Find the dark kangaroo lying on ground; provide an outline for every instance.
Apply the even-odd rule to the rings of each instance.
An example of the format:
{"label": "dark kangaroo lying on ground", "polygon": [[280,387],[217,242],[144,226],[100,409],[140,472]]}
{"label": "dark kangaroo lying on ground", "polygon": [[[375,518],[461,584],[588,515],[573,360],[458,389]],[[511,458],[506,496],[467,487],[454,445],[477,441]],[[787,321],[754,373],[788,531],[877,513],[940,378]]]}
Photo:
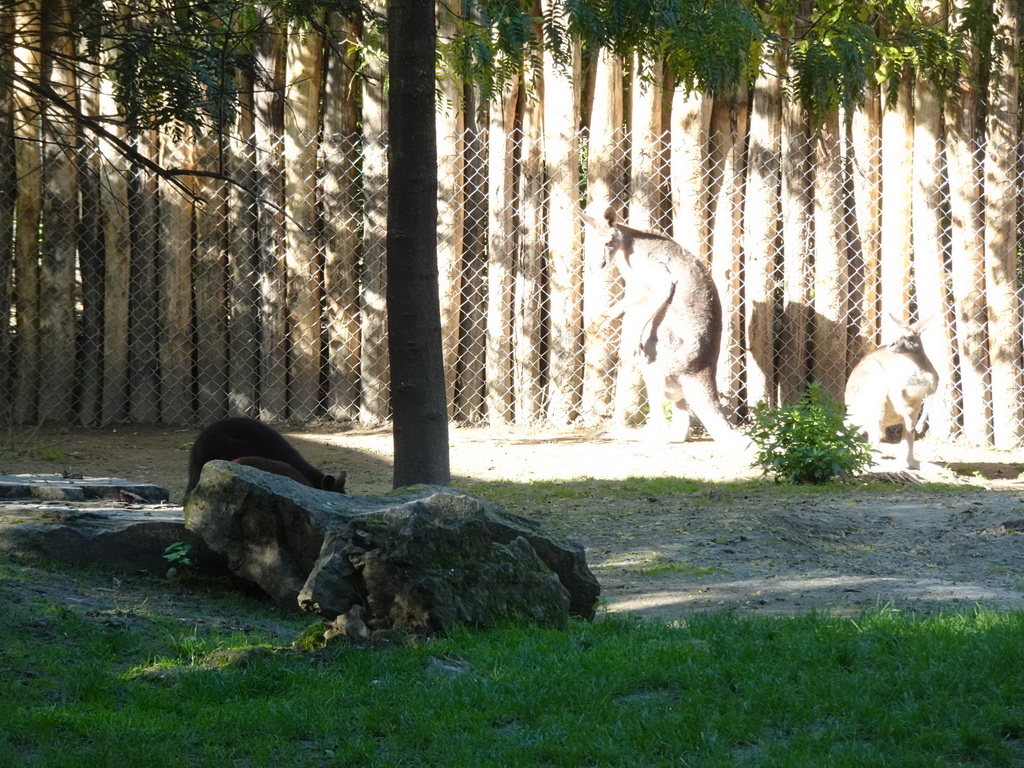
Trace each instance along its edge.
{"label": "dark kangaroo lying on ground", "polygon": [[928,320],[909,325],[903,324],[893,315],[893,320],[900,324],[899,336],[888,345],[870,352],[859,361],[851,372],[845,391],[845,399],[849,421],[866,433],[869,443],[878,449],[886,427],[899,424],[903,425],[903,439],[906,445],[905,464],[909,469],[918,469],[920,465],[913,455],[917,421],[924,401],[936,392],[939,376],[924,351],[920,331]]}
{"label": "dark kangaroo lying on ground", "polygon": [[204,464],[215,459],[234,461],[295,479],[302,478],[301,482],[317,489],[345,493],[346,472],[342,471],[336,476],[325,474],[307,462],[285,438],[270,426],[253,419],[241,417],[233,417],[216,422],[203,429],[197,437],[191,449],[188,465],[188,481],[185,493],[186,498],[198,482]]}
{"label": "dark kangaroo lying on ground", "polygon": [[615,259],[625,282],[625,298],[608,308],[586,331],[595,334],[608,321],[621,317],[625,342],[638,354],[652,417],[661,411],[659,399],[662,394],[674,404],[673,423],[680,426],[683,439],[688,439],[691,409],[715,441],[732,443],[739,447],[749,447],[749,441],[730,424],[721,406],[716,378],[722,331],[722,308],[718,293],[709,273],[697,258],[667,236],[635,229],[617,223],[615,210],[608,207],[602,222],[583,213],[584,220],[599,236],[605,248],[602,269]]}

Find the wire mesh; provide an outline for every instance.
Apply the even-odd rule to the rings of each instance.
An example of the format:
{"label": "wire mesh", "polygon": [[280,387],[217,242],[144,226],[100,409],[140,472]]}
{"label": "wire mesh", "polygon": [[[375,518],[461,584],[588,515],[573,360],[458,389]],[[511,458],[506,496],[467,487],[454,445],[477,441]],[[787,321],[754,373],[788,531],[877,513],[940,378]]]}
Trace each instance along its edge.
{"label": "wire mesh", "polygon": [[[1017,147],[935,145],[892,162],[879,145],[866,151],[849,132],[825,130],[821,135],[781,135],[770,145],[718,135],[698,151],[682,151],[671,135],[625,136],[608,146],[596,147],[584,132],[572,138],[572,155],[547,159],[528,137],[512,136],[497,153],[493,137],[467,132],[441,142],[437,250],[450,419],[469,424],[640,424],[665,410],[658,393],[648,399],[631,351],[621,347],[615,324],[600,335],[588,332],[590,324],[623,290],[621,277],[606,267],[575,210],[614,207],[629,225],[665,232],[701,258],[714,278],[725,310],[717,380],[724,404],[738,423],[756,402],[792,403],[813,379],[839,398],[855,361],[891,335],[898,320],[928,320],[922,336],[942,382],[930,410],[932,430],[982,444],[1017,445],[1024,431],[1021,385],[1021,271]],[[387,135],[326,135],[263,145],[232,140],[140,145],[152,158],[210,173],[161,179],[115,155],[102,142],[65,153],[23,164],[0,351],[5,421],[202,423],[227,415],[254,415],[269,421],[323,419],[378,424],[389,420],[386,288]],[[30,174],[39,174],[38,210],[28,207],[24,184]],[[984,189],[1010,167],[1001,198]]]}

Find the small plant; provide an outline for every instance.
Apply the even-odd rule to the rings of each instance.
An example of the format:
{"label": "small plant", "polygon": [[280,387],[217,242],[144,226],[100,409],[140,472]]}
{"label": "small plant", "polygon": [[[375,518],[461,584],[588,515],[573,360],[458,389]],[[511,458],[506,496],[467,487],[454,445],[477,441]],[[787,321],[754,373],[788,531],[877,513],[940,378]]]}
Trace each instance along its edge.
{"label": "small plant", "polygon": [[819,383],[813,382],[796,405],[772,409],[762,402],[754,407],[752,428],[749,433],[757,448],[754,466],[759,466],[764,474],[774,476],[776,480],[787,480],[798,483],[823,483],[837,477],[848,477],[870,465],[874,450],[860,436],[858,428],[844,421],[844,407],[826,392]]}
{"label": "small plant", "polygon": [[193,565],[190,555],[192,545],[181,541],[177,541],[167,546],[164,551],[163,558],[168,561],[171,565],[167,573],[168,578],[172,578],[177,575],[179,568],[187,568]]}

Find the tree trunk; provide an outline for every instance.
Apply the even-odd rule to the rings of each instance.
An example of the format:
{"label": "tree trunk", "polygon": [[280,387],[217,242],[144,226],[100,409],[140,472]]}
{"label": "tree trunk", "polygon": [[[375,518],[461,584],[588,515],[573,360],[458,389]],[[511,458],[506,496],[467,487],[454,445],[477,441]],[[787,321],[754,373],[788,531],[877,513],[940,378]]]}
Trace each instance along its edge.
{"label": "tree trunk", "polygon": [[[106,141],[100,144],[102,153],[100,183],[104,249],[104,308],[103,361],[104,366],[102,420],[104,424],[117,423],[125,420],[128,415],[129,372],[128,329],[130,322],[129,300],[130,250],[128,211],[127,167],[123,157]],[[110,90],[110,85],[105,83],[100,105],[101,114],[110,114],[116,109]],[[112,128],[119,136],[124,136],[118,128]]]}
{"label": "tree trunk", "polygon": [[888,343],[897,333],[897,322],[909,319],[910,303],[912,237],[912,107],[908,80],[900,87],[896,104],[882,115],[882,205],[880,284],[881,306],[881,343]]}
{"label": "tree trunk", "polygon": [[[548,219],[548,314],[549,320],[547,417],[553,424],[568,424],[579,415],[583,367],[582,330],[582,272],[579,223],[578,139],[580,94],[579,87],[581,64],[578,46],[573,43],[571,71],[567,73],[557,66],[550,54],[544,54],[544,87],[543,110],[545,174],[548,185],[547,215]],[[548,10],[551,0],[542,0],[543,9]]]}
{"label": "tree trunk", "polygon": [[670,189],[667,182],[669,169],[667,127],[669,117],[667,113],[664,94],[671,79],[662,63],[653,63],[649,81],[644,81],[636,74],[639,67],[639,61],[634,59],[633,67],[634,75],[630,91],[632,98],[632,123],[630,151],[629,225],[639,229],[654,229],[664,232],[671,232],[670,210]]}
{"label": "tree trunk", "polygon": [[[541,350],[543,328],[542,315],[544,307],[544,245],[546,241],[543,153],[541,133],[541,110],[536,100],[528,97],[521,100],[523,133],[520,184],[519,190],[521,243],[520,258],[515,277],[514,316],[514,386],[516,402],[516,424],[533,424],[543,416],[543,376]],[[534,90],[543,100],[543,83]],[[528,93],[531,86],[523,85]]]}
{"label": "tree trunk", "polygon": [[[86,426],[94,426],[100,423],[102,409],[104,364],[103,356],[104,268],[103,231],[100,184],[102,159],[97,138],[92,133],[84,133],[79,137],[82,145],[79,151],[78,182],[81,195],[81,217],[79,223],[79,262],[82,307],[80,339],[77,356],[79,367],[79,394],[78,422]],[[93,85],[98,79],[94,67],[89,67],[79,81],[80,101],[84,114],[97,115],[100,110],[100,93]],[[3,387],[0,383],[0,401],[3,401]],[[86,45],[83,41],[79,41],[80,49]],[[4,359],[0,348],[0,363]],[[191,241],[190,231],[186,243]],[[0,147],[0,158],[4,154]]]}
{"label": "tree trunk", "polygon": [[[11,83],[15,62],[13,46],[0,51],[0,423],[12,422],[13,390],[15,369],[12,335],[10,326],[13,301],[13,284],[15,257],[12,235],[16,220],[15,214],[18,188],[17,179],[15,120],[17,105]],[[15,14],[13,8],[6,5],[0,8],[0,39],[13,39],[15,27]]]}
{"label": "tree trunk", "polygon": [[244,73],[239,75],[244,84],[239,96],[239,109],[236,125],[227,148],[227,171],[236,182],[228,187],[228,215],[229,281],[228,296],[230,323],[228,330],[229,359],[227,401],[228,415],[256,417],[259,398],[259,357],[260,341],[259,312],[260,298],[259,269],[260,265],[258,201],[256,184],[256,148],[255,118],[253,98],[254,84],[250,76]]}
{"label": "tree trunk", "polygon": [[1000,449],[1007,450],[1017,446],[1021,438],[1024,409],[1021,392],[1022,379],[1021,299],[1017,263],[1018,206],[1021,193],[1018,159],[1020,132],[1018,93],[1019,61],[1019,1],[1002,0],[995,5],[1000,17],[1000,28],[1009,46],[997,50],[988,105],[985,165],[985,231],[984,256],[989,348],[988,352],[991,366],[993,444]]}
{"label": "tree trunk", "polygon": [[488,421],[492,426],[508,423],[514,419],[513,352],[514,304],[516,256],[518,241],[516,206],[518,151],[519,146],[517,120],[520,84],[516,80],[491,104],[488,134],[488,239],[486,363],[487,369],[486,402]]}
{"label": "tree trunk", "polygon": [[854,201],[854,213],[860,241],[859,260],[851,269],[851,311],[855,313],[851,320],[850,346],[848,360],[855,364],[864,354],[878,347],[881,341],[880,292],[882,221],[882,151],[881,140],[882,112],[881,93],[873,86],[867,94],[865,105],[852,115],[852,178]]}
{"label": "tree trunk", "polygon": [[848,310],[848,254],[846,244],[846,222],[843,163],[839,119],[837,115],[829,115],[825,120],[816,143],[814,191],[814,308],[812,377],[831,395],[842,402],[847,375],[846,364],[846,321]]}
{"label": "tree trunk", "polygon": [[[587,177],[587,189],[590,202],[587,206],[590,216],[601,217],[609,204],[621,209],[625,178],[623,93],[623,61],[602,51],[596,62],[594,98],[590,114]],[[638,376],[633,373],[632,354],[621,358],[614,343],[616,325],[599,334],[588,334],[584,340],[584,360],[583,401],[594,418],[607,418],[614,393],[635,389],[628,384]],[[624,284],[616,269],[610,265],[601,266],[605,258],[603,243],[594,241],[594,232],[589,228],[584,228],[583,316],[585,329],[621,296]],[[615,422],[620,424],[625,414],[617,406],[614,416]],[[636,398],[622,398],[632,404]]]}
{"label": "tree trunk", "polygon": [[[812,318],[810,302],[813,256],[812,244],[813,186],[813,145],[807,116],[791,101],[782,106],[782,206],[783,288],[781,326],[777,343],[777,353],[779,360],[779,406],[792,405],[801,398],[809,381],[810,327]],[[812,0],[801,0],[800,17],[809,20],[813,7]],[[783,71],[790,70],[789,53],[787,48],[783,53]],[[801,21],[791,35],[799,39]]]}
{"label": "tree trunk", "polygon": [[481,112],[474,86],[466,85],[463,101],[465,107],[464,182],[465,186],[463,235],[464,239],[462,265],[459,347],[457,357],[458,383],[457,414],[468,423],[481,423],[485,417],[486,306],[487,294],[487,208],[485,136],[486,132],[480,125]]}
{"label": "tree trunk", "polygon": [[312,29],[293,29],[288,38],[286,68],[287,76],[285,122],[285,174],[287,285],[290,339],[290,372],[289,413],[292,418],[305,422],[316,414],[320,400],[321,326],[320,322],[323,285],[322,263],[315,248],[314,234],[318,221],[316,175],[323,38]]}
{"label": "tree trunk", "polygon": [[[160,257],[158,278],[160,289],[160,342],[159,347],[161,378],[161,418],[164,423],[189,422],[192,418],[192,364],[195,342],[192,333],[192,260],[193,202],[166,180],[160,180]],[[169,167],[192,168],[192,141],[174,143],[164,142],[165,155],[161,159]],[[194,181],[184,176],[180,182],[191,187]],[[258,344],[249,352],[258,356]]]}
{"label": "tree trunk", "polygon": [[776,312],[775,292],[778,248],[777,241],[781,232],[781,137],[780,128],[782,109],[780,80],[770,76],[758,80],[754,86],[748,147],[748,171],[744,203],[744,320],[746,347],[746,402],[749,407],[761,402],[775,407],[775,362],[773,350],[773,330]]}
{"label": "tree trunk", "polygon": [[288,373],[285,271],[284,165],[284,89],[285,79],[283,33],[273,21],[269,21],[259,40],[256,57],[261,81],[266,84],[254,94],[256,144],[257,148],[257,192],[260,199],[266,201],[259,209],[259,226],[261,234],[258,277],[261,283],[259,316],[261,330],[259,415],[262,420],[272,422],[284,419],[287,414],[287,387]]}
{"label": "tree trunk", "polygon": [[943,191],[944,161],[940,143],[942,134],[942,105],[931,84],[918,77],[915,94],[913,218],[913,237],[915,292],[919,317],[924,321],[931,317],[921,332],[924,349],[939,375],[938,389],[927,406],[929,433],[941,439],[948,439],[954,432],[954,401],[953,378],[954,370],[951,305],[945,256],[947,245],[944,229]]}
{"label": "tree trunk", "polygon": [[[391,399],[388,366],[388,322],[385,301],[387,286],[387,221],[389,213],[387,142],[388,109],[386,91],[387,66],[384,60],[367,52],[364,67],[362,103],[363,107],[363,187],[364,209],[363,238],[363,265],[360,302],[361,346],[360,378],[362,383],[362,399],[360,405],[360,422],[367,424],[382,424],[391,416]],[[374,12],[383,15],[387,12],[383,0],[374,0],[371,5]],[[424,118],[434,121],[433,114]]]}
{"label": "tree trunk", "polygon": [[988,383],[990,369],[986,328],[987,314],[984,279],[983,182],[982,138],[979,131],[979,95],[973,84],[977,79],[978,62],[975,50],[967,67],[974,74],[969,81],[965,74],[958,84],[960,91],[958,100],[949,107],[946,118],[946,139],[950,195],[951,231],[951,275],[955,313],[956,343],[959,356],[963,433],[975,445],[988,445],[991,437],[991,406]]}
{"label": "tree trunk", "polygon": [[739,394],[742,384],[743,343],[742,286],[742,204],[744,193],[743,185],[747,128],[747,94],[745,88],[742,93],[715,97],[709,134],[709,173],[715,181],[710,196],[714,204],[713,219],[711,273],[721,299],[723,317],[722,338],[718,368],[718,389],[727,402],[730,411],[735,411],[739,404]]}
{"label": "tree trunk", "polygon": [[448,449],[448,426],[438,292],[437,235],[437,149],[434,116],[434,81],[436,37],[433,5],[410,0],[393,0],[388,4],[390,81],[389,100],[389,192],[387,253],[388,269],[387,302],[394,430],[394,488],[421,483],[448,485],[451,480]]}
{"label": "tree trunk", "polygon": [[704,168],[704,156],[707,146],[711,112],[711,100],[697,94],[687,94],[680,88],[673,92],[671,123],[671,138],[673,221],[672,234],[674,239],[687,250],[706,262],[709,256],[709,240],[707,208],[704,202],[707,198],[707,178]]}
{"label": "tree trunk", "polygon": [[[15,151],[17,179],[16,223],[14,268],[15,278],[13,300],[17,322],[17,342],[14,367],[13,420],[18,423],[34,423],[38,417],[38,395],[43,381],[42,370],[40,324],[39,228],[42,214],[42,160],[40,136],[42,106],[22,89],[15,90],[16,113],[15,117],[16,133]],[[23,13],[16,16],[17,33],[15,59],[18,76],[38,81],[41,61],[41,23],[37,7],[25,7]]]}
{"label": "tree trunk", "polygon": [[[436,125],[438,168],[438,244],[439,294],[446,391],[450,419],[455,417],[457,373],[459,369],[461,286],[464,233],[464,179],[465,155],[464,134],[465,116],[460,87],[449,78],[441,78],[437,85],[441,104],[435,115]],[[437,2],[438,35],[443,39],[451,39],[455,34],[456,20],[447,2]]]}
{"label": "tree trunk", "polygon": [[[129,358],[129,418],[138,423],[154,423],[159,419],[158,306],[158,276],[157,267],[158,249],[156,180],[148,171],[133,163],[129,170],[128,183],[128,210],[131,268],[129,294]],[[147,131],[137,137],[135,145],[140,154],[153,161],[157,158],[154,132]]]}
{"label": "tree trunk", "polygon": [[331,12],[327,20],[331,43],[325,49],[325,72],[322,158],[324,241],[324,272],[327,310],[328,376],[327,413],[334,420],[357,420],[360,397],[359,364],[359,277],[360,271],[359,224],[361,213],[359,198],[359,147],[358,80],[352,76],[359,64],[358,55],[354,53],[360,32],[358,24]]}
{"label": "tree trunk", "polygon": [[[39,394],[39,419],[64,423],[71,418],[75,383],[76,305],[76,263],[78,224],[77,186],[78,132],[76,123],[52,104],[42,114],[43,164],[42,238],[40,256],[40,356],[44,385]],[[45,2],[43,6],[44,41],[47,47],[43,54],[41,79],[70,104],[77,105],[78,99],[74,75],[66,66],[73,59],[74,44],[70,36],[70,11],[62,4]]]}
{"label": "tree trunk", "polygon": [[196,344],[197,412],[200,422],[205,424],[224,417],[227,412],[228,339],[228,272],[226,183],[215,176],[224,173],[223,148],[215,136],[203,136],[196,144],[195,164],[198,169],[216,175],[197,179],[197,192],[204,201],[195,207],[195,236],[194,281],[196,320]]}

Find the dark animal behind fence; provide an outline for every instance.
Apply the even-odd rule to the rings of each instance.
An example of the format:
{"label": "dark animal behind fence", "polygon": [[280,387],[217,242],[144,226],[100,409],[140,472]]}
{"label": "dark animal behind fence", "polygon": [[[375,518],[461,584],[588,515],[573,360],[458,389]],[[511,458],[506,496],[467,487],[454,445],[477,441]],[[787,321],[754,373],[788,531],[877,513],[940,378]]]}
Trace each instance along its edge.
{"label": "dark animal behind fence", "polygon": [[[198,482],[202,468],[208,461],[215,460],[235,461],[296,479],[294,472],[302,477],[306,484],[318,489],[341,493],[345,493],[346,472],[342,471],[336,476],[323,473],[305,460],[297,450],[279,433],[271,427],[254,419],[239,417],[233,417],[216,422],[203,429],[196,439],[190,453],[188,465],[188,481],[185,493],[186,498]],[[291,472],[281,465],[287,465]]]}

